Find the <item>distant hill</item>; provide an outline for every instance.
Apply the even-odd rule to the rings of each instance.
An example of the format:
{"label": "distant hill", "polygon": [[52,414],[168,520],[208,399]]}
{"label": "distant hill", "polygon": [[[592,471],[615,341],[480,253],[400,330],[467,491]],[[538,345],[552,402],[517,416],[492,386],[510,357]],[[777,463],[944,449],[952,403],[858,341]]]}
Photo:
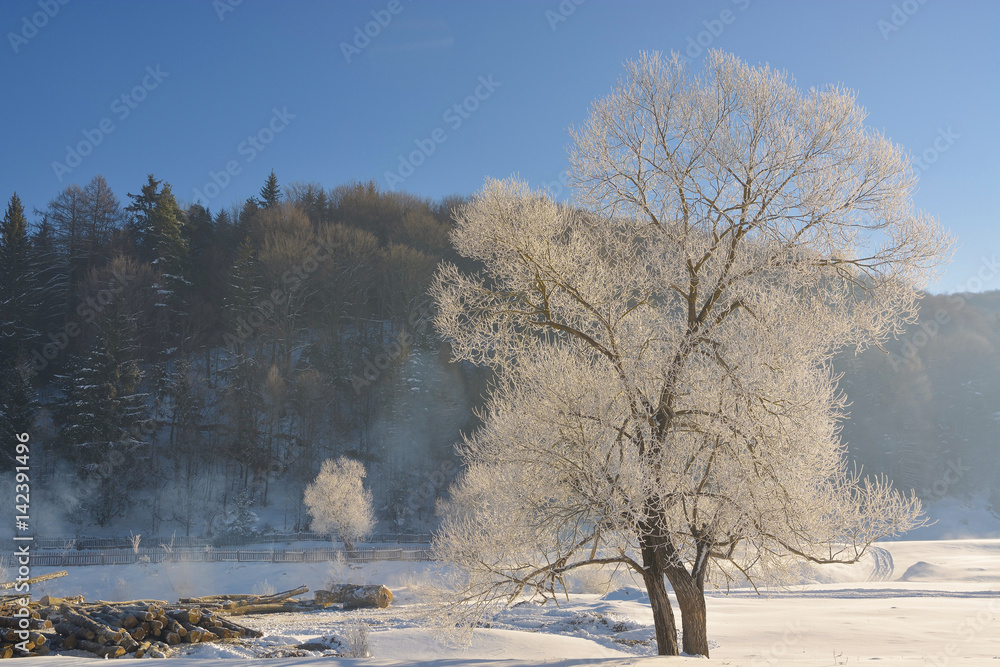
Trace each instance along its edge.
{"label": "distant hill", "polygon": [[971,500],[1000,519],[1000,291],[971,294],[929,295],[922,300],[918,322],[908,328],[904,335],[886,345],[884,352],[873,348],[859,355],[844,353],[834,363],[843,375],[840,385],[851,402],[842,432],[851,458],[870,472],[887,474],[903,489],[914,488],[924,501],[932,505],[946,498]]}

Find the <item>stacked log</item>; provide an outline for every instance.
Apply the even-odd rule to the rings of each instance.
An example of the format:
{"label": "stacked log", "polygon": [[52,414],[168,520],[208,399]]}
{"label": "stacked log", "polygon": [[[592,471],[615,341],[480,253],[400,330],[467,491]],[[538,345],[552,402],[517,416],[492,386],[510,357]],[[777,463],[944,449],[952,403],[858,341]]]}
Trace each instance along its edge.
{"label": "stacked log", "polygon": [[230,617],[251,614],[309,611],[323,609],[333,604],[340,604],[346,609],[365,607],[385,608],[392,602],[392,593],[383,586],[364,586],[346,585],[316,592],[314,600],[298,600],[292,599],[309,591],[305,586],[271,595],[215,595],[196,598],[183,598],[175,604],[160,600],[135,600],[122,602],[86,601],[81,597],[61,597],[45,596],[36,601],[27,601],[21,596],[0,596],[0,658],[47,655],[52,651],[83,651],[102,658],[117,658],[125,656],[163,658],[170,656],[180,644],[259,638],[262,634],[235,621]]}
{"label": "stacked log", "polygon": [[184,604],[169,604],[163,601],[98,602],[88,603],[75,599],[47,597],[28,605],[30,616],[25,618],[12,615],[0,616],[0,658],[34,655],[46,655],[53,650],[64,651],[71,650],[84,651],[102,658],[137,657],[167,658],[181,644],[260,637],[261,633],[223,618],[218,612]]}
{"label": "stacked log", "polygon": [[250,614],[280,613],[310,611],[319,608],[314,602],[290,599],[309,591],[308,587],[301,586],[291,590],[269,595],[256,595],[234,594],[215,595],[193,598],[181,598],[180,603],[197,605],[204,609],[214,610],[218,613],[232,616]]}
{"label": "stacked log", "polygon": [[344,609],[369,608],[387,608],[393,600],[392,592],[383,585],[348,585],[334,586],[331,590],[319,590],[312,601],[290,599],[309,591],[306,586],[270,595],[216,595],[193,598],[181,598],[180,603],[199,605],[203,608],[215,610],[222,614],[230,615],[261,614],[308,611],[326,608],[332,604],[342,604]]}

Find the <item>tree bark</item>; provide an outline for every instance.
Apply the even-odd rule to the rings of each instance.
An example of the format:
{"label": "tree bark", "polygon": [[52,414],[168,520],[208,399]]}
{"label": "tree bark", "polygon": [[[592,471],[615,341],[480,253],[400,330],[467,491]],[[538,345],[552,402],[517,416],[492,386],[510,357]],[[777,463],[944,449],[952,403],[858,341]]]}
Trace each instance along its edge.
{"label": "tree bark", "polygon": [[682,640],[684,653],[690,655],[702,655],[709,658],[709,651],[707,635],[706,610],[704,593],[684,567],[667,567],[666,575],[671,584],[678,601],[682,617]]}
{"label": "tree bark", "polygon": [[645,571],[643,575],[653,615],[658,654],[674,656],[678,655],[678,649],[676,625],[671,605],[664,581],[664,573],[654,546],[643,545],[642,554]]}

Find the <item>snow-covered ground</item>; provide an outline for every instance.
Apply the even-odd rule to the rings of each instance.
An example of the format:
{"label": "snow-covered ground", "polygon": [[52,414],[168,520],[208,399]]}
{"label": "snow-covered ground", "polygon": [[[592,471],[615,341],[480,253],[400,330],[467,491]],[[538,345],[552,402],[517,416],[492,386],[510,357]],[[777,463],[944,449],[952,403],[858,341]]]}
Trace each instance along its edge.
{"label": "snow-covered ground", "polygon": [[[174,600],[180,596],[286,590],[305,583],[314,591],[333,579],[358,583],[385,583],[397,597],[387,610],[334,611],[243,617],[242,622],[266,633],[250,646],[218,644],[193,645],[180,660],[195,667],[228,658],[285,666],[330,661],[319,651],[302,657],[265,658],[261,656],[288,654],[280,647],[312,642],[334,646],[358,620],[369,626],[372,659],[353,661],[373,665],[421,664],[436,667],[550,665],[718,665],[1000,665],[1000,540],[977,540],[885,542],[868,561],[852,566],[801,569],[798,585],[759,596],[748,590],[712,594],[707,602],[712,658],[654,658],[652,619],[641,587],[619,578],[620,588],[607,594],[577,592],[556,606],[525,603],[505,612],[488,627],[478,630],[467,649],[441,645],[419,622],[425,610],[419,591],[433,563],[375,563],[354,569],[342,564],[268,564],[194,563],[70,568],[70,576],[35,587],[34,594],[83,594],[89,599],[148,598]],[[51,657],[25,659],[43,665],[85,664],[85,658]],[[575,591],[594,590],[601,578],[592,576],[571,582]],[[33,576],[50,570],[33,567]]]}

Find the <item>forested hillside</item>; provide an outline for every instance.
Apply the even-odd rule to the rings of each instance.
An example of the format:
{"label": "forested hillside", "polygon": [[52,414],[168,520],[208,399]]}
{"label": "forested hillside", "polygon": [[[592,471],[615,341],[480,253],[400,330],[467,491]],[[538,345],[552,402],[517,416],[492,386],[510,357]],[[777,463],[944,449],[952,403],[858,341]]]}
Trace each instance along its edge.
{"label": "forested hillside", "polygon": [[985,503],[1000,519],[1000,291],[972,294],[929,295],[922,299],[919,322],[909,327],[905,335],[889,344],[884,352],[872,348],[860,355],[842,354],[835,365],[844,375],[840,384],[852,403],[841,433],[852,456],[870,472],[887,473],[902,489],[914,488],[925,502],[933,502],[948,496],[970,499],[980,506]]}
{"label": "forested hillside", "polygon": [[[327,189],[314,183],[281,187],[273,173],[256,197],[230,209],[210,211],[198,205],[180,208],[167,182],[151,176],[120,201],[100,175],[84,186],[70,185],[45,206],[26,213],[16,194],[9,200],[0,237],[0,433],[32,434],[33,507],[43,531],[53,534],[142,531],[214,536],[258,530],[303,530],[309,527],[301,496],[325,459],[345,454],[364,461],[382,528],[412,531],[433,527],[435,505],[457,473],[454,444],[473,427],[489,378],[485,370],[452,362],[431,327],[426,288],[439,261],[462,262],[450,249],[451,212],[462,198],[434,202],[359,182]],[[841,354],[835,363],[852,404],[842,434],[853,460],[934,502],[945,496],[975,496],[1000,509],[1000,293],[925,297],[919,324],[885,350]],[[4,436],[5,470],[13,470],[14,440]]]}
{"label": "forested hillside", "polygon": [[[438,261],[452,258],[448,239],[451,201],[433,202],[359,183],[328,189],[310,183],[281,189],[273,173],[257,197],[229,210],[209,211],[197,205],[180,209],[168,183],[151,176],[121,203],[102,177],[64,189],[28,223],[20,200],[12,197],[4,221],[2,245],[2,409],[0,432],[32,434],[33,508],[46,516],[43,529],[58,533],[108,527],[197,535],[270,528],[281,530],[307,529],[301,494],[324,459],[346,453],[366,463],[379,517],[390,527],[425,530],[433,518],[434,503],[455,475],[454,445],[461,431],[474,428],[473,415],[486,379],[482,370],[453,364],[433,334],[425,291]],[[6,470],[12,470],[14,440],[5,436]],[[265,507],[271,526],[252,520]]]}

